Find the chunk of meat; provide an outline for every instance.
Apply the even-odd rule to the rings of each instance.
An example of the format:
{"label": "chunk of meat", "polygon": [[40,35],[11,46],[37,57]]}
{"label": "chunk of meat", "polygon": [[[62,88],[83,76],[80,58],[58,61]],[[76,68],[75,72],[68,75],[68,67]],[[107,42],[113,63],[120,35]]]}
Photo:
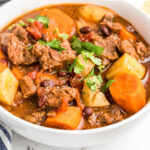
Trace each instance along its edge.
{"label": "chunk of meat", "polygon": [[120,47],[118,47],[118,50],[122,53],[127,53],[136,58],[137,60],[138,58],[138,56],[134,47],[132,43],[128,40],[122,40],[120,43]]}
{"label": "chunk of meat", "polygon": [[41,67],[42,65],[42,69],[45,71],[49,70],[51,73],[52,69],[54,69],[63,68],[67,63],[68,62],[73,62],[73,61],[76,57],[76,52],[71,49],[70,44],[66,39],[65,41],[64,41],[59,45],[62,47],[66,49],[67,50],[64,50],[60,53],[56,50],[50,48],[43,45],[41,45],[38,43],[34,46],[32,51],[38,58],[39,56]]}
{"label": "chunk of meat", "polygon": [[150,49],[146,47],[144,43],[142,42],[136,42],[138,43],[134,43],[136,44],[134,45],[136,49],[137,54],[138,54],[141,60],[145,60],[143,59],[147,57],[150,56]]}
{"label": "chunk of meat", "polygon": [[114,17],[114,14],[110,13],[106,14],[105,15],[102,20],[101,19],[100,25],[104,26],[104,25],[108,27],[111,31],[116,33],[117,32],[118,33],[122,28],[121,24],[119,23],[117,23],[113,21]]}
{"label": "chunk of meat", "polygon": [[118,58],[117,47],[117,46],[120,41],[120,39],[117,34],[111,34],[111,35],[104,39],[100,36],[96,36],[98,37],[94,40],[94,44],[100,46],[104,48],[103,53],[102,52],[101,57],[109,60],[112,61]]}
{"label": "chunk of meat", "polygon": [[23,93],[23,97],[26,98],[27,98],[36,94],[36,92],[37,88],[32,79],[28,76],[23,76],[25,77],[21,78],[20,83],[21,92]]}
{"label": "chunk of meat", "polygon": [[76,88],[81,88],[83,85],[83,81],[81,81],[83,78],[81,74],[76,74],[70,78],[70,83],[71,87]]}
{"label": "chunk of meat", "polygon": [[26,115],[24,119],[27,121],[31,122],[32,123],[40,125],[44,120],[46,116],[46,112],[41,110],[42,111],[38,111],[31,113],[33,114],[27,115]]}
{"label": "chunk of meat", "polygon": [[0,34],[0,43],[1,47],[3,46],[7,47],[7,54],[11,62],[16,65],[22,64],[27,65],[31,64],[35,62],[36,62],[36,57],[29,52],[31,51],[28,51],[26,47],[23,43],[18,40],[18,39],[14,34],[10,33],[4,33]]}
{"label": "chunk of meat", "polygon": [[28,34],[26,30],[21,26],[16,24],[10,32],[14,34],[19,40],[26,44],[28,43]]}
{"label": "chunk of meat", "polygon": [[94,112],[93,113],[88,119],[88,121],[92,127],[98,127],[106,125],[109,125],[120,121],[123,120],[123,115],[122,115],[120,110],[117,105],[109,105],[111,106],[107,106],[99,108],[95,108]]}
{"label": "chunk of meat", "polygon": [[14,100],[16,104],[22,104],[24,100],[23,94],[19,91],[17,91],[15,96]]}
{"label": "chunk of meat", "polygon": [[67,87],[63,86],[65,87],[51,87],[53,88],[47,87],[39,87],[37,91],[37,94],[39,98],[39,104],[40,108],[42,106],[46,107],[59,108],[61,106],[63,97],[65,94],[65,99],[66,97],[67,101],[72,101],[70,100],[76,99],[77,94],[77,90],[73,88]]}

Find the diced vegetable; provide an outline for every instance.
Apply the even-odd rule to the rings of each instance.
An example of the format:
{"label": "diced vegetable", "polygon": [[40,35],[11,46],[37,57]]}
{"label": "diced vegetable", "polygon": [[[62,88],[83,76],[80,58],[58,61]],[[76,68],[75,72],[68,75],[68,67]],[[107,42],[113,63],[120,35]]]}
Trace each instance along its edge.
{"label": "diced vegetable", "polygon": [[126,40],[124,39],[129,40],[130,39],[135,40],[136,38],[133,34],[126,30],[126,29],[123,25],[121,30],[120,31],[119,36],[122,40]]}
{"label": "diced vegetable", "polygon": [[78,107],[69,106],[67,110],[67,111],[62,113],[61,111],[59,114],[59,111],[55,117],[48,117],[44,123],[47,126],[56,127],[65,129],[69,129],[73,130],[77,129],[81,121],[82,117],[82,112],[80,108]]}
{"label": "diced vegetable", "polygon": [[109,79],[113,79],[114,77],[124,73],[131,73],[137,75],[141,80],[144,76],[146,71],[145,67],[141,64],[133,57],[126,53],[124,55],[120,57],[117,61],[112,64],[112,65],[108,70],[106,74],[106,77]]}
{"label": "diced vegetable", "polygon": [[86,20],[87,21],[97,22],[97,21],[101,20],[104,15],[110,13],[114,13],[113,11],[107,8],[103,7],[99,7],[92,5],[86,5],[84,6],[79,8],[79,12],[82,18]]}
{"label": "diced vegetable", "polygon": [[8,66],[8,64],[6,58],[1,49],[0,50],[0,72],[4,71]]}
{"label": "diced vegetable", "polygon": [[[42,11],[40,15],[45,16],[46,16],[50,19],[49,26],[46,30],[45,28],[43,34],[45,34],[47,38],[47,41],[50,41],[54,39],[54,38],[58,38],[58,34],[56,32],[56,28],[58,28],[60,33],[64,33],[69,35],[70,38],[75,32],[76,31],[76,27],[75,24],[72,18],[60,10],[55,8],[51,9],[46,9]],[[62,20],[63,17],[63,22]]]}
{"label": "diced vegetable", "polygon": [[83,77],[87,76],[91,71],[95,65],[94,63],[93,63],[89,60],[85,61],[82,55],[83,54],[78,55],[77,57],[81,63],[84,67],[84,69],[81,74],[82,74]]}
{"label": "diced vegetable", "polygon": [[100,85],[96,84],[95,83],[96,88],[95,91],[92,91],[89,87],[87,83],[87,80],[91,79],[89,80],[93,81],[93,77],[90,77],[88,78],[85,80],[84,79],[84,84],[82,92],[82,98],[83,102],[86,106],[95,107],[100,107],[104,106],[109,105],[109,103],[102,92],[99,91],[98,86]]}
{"label": "diced vegetable", "polygon": [[21,71],[18,67],[14,67],[12,70],[12,72],[16,78],[16,79],[20,80],[24,75],[22,71],[21,73]]}
{"label": "diced vegetable", "polygon": [[135,113],[141,109],[146,103],[146,93],[143,85],[139,78],[135,75],[133,74],[126,73],[121,75],[120,75],[116,77],[114,82],[112,84],[109,89],[114,101],[124,110],[127,112],[131,113]]}
{"label": "diced vegetable", "polygon": [[109,101],[106,99],[105,95],[101,92],[97,92],[92,101],[91,106],[92,107],[100,107],[110,105]]}
{"label": "diced vegetable", "polygon": [[13,103],[14,97],[18,87],[19,83],[18,81],[12,73],[9,68],[7,68],[2,72],[0,74],[0,101],[1,101],[9,105],[12,105]]}

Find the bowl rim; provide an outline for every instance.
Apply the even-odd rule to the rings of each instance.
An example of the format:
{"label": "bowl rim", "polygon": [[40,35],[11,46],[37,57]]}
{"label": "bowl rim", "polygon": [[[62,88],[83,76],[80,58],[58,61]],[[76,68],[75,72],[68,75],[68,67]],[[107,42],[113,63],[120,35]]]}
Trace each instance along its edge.
{"label": "bowl rim", "polygon": [[[148,102],[143,108],[136,113],[134,114],[128,118],[122,121],[106,126],[98,128],[91,129],[79,130],[70,130],[58,129],[46,127],[34,124],[24,120],[14,115],[1,106],[0,107],[0,112],[1,116],[3,114],[12,120],[13,120],[17,123],[21,123],[20,124],[30,128],[33,128],[38,130],[43,131],[54,133],[65,134],[74,135],[87,134],[91,134],[98,133],[107,132],[114,129],[124,126],[134,120],[137,119],[143,114],[149,110],[150,110],[150,102]],[[132,7],[136,8],[141,13],[147,17],[147,19],[150,19],[149,15],[147,14],[139,8],[133,5],[134,4],[127,1],[117,0],[112,0],[111,3],[112,1],[119,2],[123,2]],[[1,9],[13,4],[14,1],[18,1],[17,0],[13,0],[8,2],[2,6],[1,5],[0,11]],[[86,0],[91,3],[92,5],[92,0]],[[83,1],[82,4],[86,4],[86,1]],[[73,3],[81,3],[77,1]],[[105,0],[105,1],[110,2],[109,0]],[[61,4],[65,4],[64,1],[63,3],[59,3]],[[26,12],[22,14],[25,14],[29,11]],[[41,6],[44,7],[45,5]],[[14,20],[15,18],[11,19]],[[33,9],[29,10],[32,11],[32,10]]]}

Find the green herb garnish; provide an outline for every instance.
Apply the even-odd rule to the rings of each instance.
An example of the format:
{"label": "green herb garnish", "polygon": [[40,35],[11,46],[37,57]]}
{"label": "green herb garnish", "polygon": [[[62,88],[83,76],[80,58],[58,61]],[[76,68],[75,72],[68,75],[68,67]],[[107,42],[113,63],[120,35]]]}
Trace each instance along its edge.
{"label": "green herb garnish", "polygon": [[77,57],[74,61],[74,63],[70,66],[69,71],[71,74],[73,69],[74,69],[74,73],[80,74],[79,73],[83,72],[84,68],[83,64],[80,62],[78,58]]}
{"label": "green herb garnish", "polygon": [[17,25],[22,26],[23,26],[23,27],[27,25],[21,20],[19,20],[19,24]]}
{"label": "green herb garnish", "polygon": [[29,18],[28,17],[27,22],[32,23],[36,20],[32,18]]}
{"label": "green herb garnish", "polygon": [[53,39],[52,41],[46,42],[42,40],[39,40],[39,43],[42,45],[48,46],[54,49],[59,51],[60,53],[62,50],[66,50],[66,49],[60,46],[61,41],[57,39]]}
{"label": "green herb garnish", "polygon": [[28,46],[27,50],[31,50],[33,47],[33,45],[29,45],[31,46]]}
{"label": "green herb garnish", "polygon": [[68,34],[64,33],[59,33],[59,29],[57,27],[55,30],[59,37],[63,39],[64,40],[66,40],[68,38]]}
{"label": "green herb garnish", "polygon": [[102,86],[101,91],[104,93],[115,80],[111,79],[112,80],[108,80],[107,83]]}
{"label": "green herb garnish", "polygon": [[77,51],[78,54],[80,54],[82,50],[86,50],[90,52],[95,52],[93,53],[99,56],[101,55],[104,49],[105,48],[99,47],[101,46],[96,46],[96,45],[89,42],[81,42],[78,38],[74,36],[72,40],[72,48]]}
{"label": "green herb garnish", "polygon": [[16,24],[13,24],[9,26],[8,29],[8,30],[12,30],[15,25]]}
{"label": "green herb garnish", "polygon": [[44,24],[45,28],[48,28],[49,20],[49,18],[45,16],[44,16],[39,15],[35,17],[35,20],[37,20],[43,24]]}
{"label": "green herb garnish", "polygon": [[103,81],[101,75],[100,74],[96,76],[95,74],[92,78],[93,79],[88,79],[87,78],[86,83],[91,90],[91,91],[95,91],[97,89],[97,85],[98,87]]}

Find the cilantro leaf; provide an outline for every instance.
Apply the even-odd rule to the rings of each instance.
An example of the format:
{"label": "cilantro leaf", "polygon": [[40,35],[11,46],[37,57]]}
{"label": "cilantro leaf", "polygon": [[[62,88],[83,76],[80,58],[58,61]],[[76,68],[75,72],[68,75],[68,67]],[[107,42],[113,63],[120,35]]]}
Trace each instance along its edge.
{"label": "cilantro leaf", "polygon": [[22,26],[26,26],[26,24],[21,20],[19,20],[19,25]]}
{"label": "cilantro leaf", "polygon": [[99,56],[101,55],[104,49],[104,48],[101,47],[96,45],[89,42],[81,42],[78,38],[74,36],[73,38],[72,47],[73,49],[77,51],[78,54],[80,54],[83,49],[84,49],[90,52],[95,52],[93,53]]}
{"label": "cilantro leaf", "polygon": [[29,18],[28,17],[27,22],[32,23],[36,20],[32,18]]}
{"label": "cilantro leaf", "polygon": [[68,38],[68,34],[64,33],[61,33],[60,35],[59,30],[57,27],[55,30],[57,32],[58,36],[64,40],[66,40]]}
{"label": "cilantro leaf", "polygon": [[33,47],[33,45],[29,45],[31,46],[28,46],[27,50],[31,50]]}
{"label": "cilantro leaf", "polygon": [[98,58],[94,56],[94,52],[89,52],[84,50],[84,51],[81,52],[83,57],[86,62],[88,58],[89,59],[93,62],[93,63],[97,65],[101,65],[102,62],[101,59]]}
{"label": "cilantro leaf", "polygon": [[73,69],[74,69],[74,73],[78,74],[82,72],[83,72],[84,68],[84,67],[81,62],[80,62],[78,58],[77,57],[74,61],[74,63],[70,66],[69,71],[71,74]]}
{"label": "cilantro leaf", "polygon": [[60,53],[62,50],[66,50],[66,49],[60,46],[61,41],[57,39],[53,39],[52,41],[46,42],[42,40],[39,40],[39,43],[42,45],[48,46],[54,49],[59,51]]}
{"label": "cilantro leaf", "polygon": [[98,87],[102,82],[103,81],[100,74],[99,75],[95,76],[97,75],[93,75],[92,79],[88,79],[87,78],[86,83],[91,90],[91,91],[95,91],[97,89],[97,85]]}
{"label": "cilantro leaf", "polygon": [[76,36],[73,36],[72,40],[74,41],[71,43],[72,48],[77,51],[77,54],[80,54],[81,52],[82,46],[81,45],[81,41],[78,40]]}
{"label": "cilantro leaf", "polygon": [[101,91],[104,92],[108,89],[111,84],[116,80],[112,79],[110,80],[108,80],[107,83],[102,86]]}
{"label": "cilantro leaf", "polygon": [[16,24],[13,24],[9,26],[8,29],[8,30],[12,30],[15,25]]}
{"label": "cilantro leaf", "polygon": [[101,73],[102,71],[105,67],[104,65],[99,65],[98,68],[100,71]]}
{"label": "cilantro leaf", "polygon": [[42,23],[44,24],[45,28],[48,28],[49,20],[49,18],[45,16],[44,16],[39,15],[35,17],[35,20],[37,20]]}

